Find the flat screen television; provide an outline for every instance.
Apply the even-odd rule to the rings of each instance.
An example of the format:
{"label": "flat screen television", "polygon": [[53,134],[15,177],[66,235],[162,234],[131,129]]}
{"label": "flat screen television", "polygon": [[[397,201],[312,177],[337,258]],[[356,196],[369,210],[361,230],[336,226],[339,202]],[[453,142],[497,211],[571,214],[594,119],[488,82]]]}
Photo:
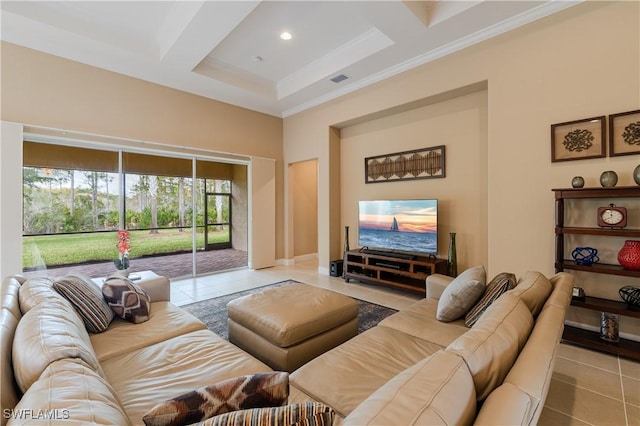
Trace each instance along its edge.
{"label": "flat screen television", "polygon": [[438,211],[438,199],[406,199],[404,200],[383,200],[359,201],[358,224],[358,245],[363,248],[403,253],[437,255]]}

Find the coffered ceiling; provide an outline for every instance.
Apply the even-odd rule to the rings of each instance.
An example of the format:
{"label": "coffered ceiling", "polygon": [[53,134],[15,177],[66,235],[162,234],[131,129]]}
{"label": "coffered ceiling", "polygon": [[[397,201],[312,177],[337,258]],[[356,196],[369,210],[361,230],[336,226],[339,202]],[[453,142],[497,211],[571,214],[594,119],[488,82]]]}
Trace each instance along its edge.
{"label": "coffered ceiling", "polygon": [[[1,38],[6,41],[83,63],[228,103],[282,117],[301,111],[572,6],[580,1],[449,1],[1,1]],[[283,31],[292,35],[288,41],[281,38]]]}

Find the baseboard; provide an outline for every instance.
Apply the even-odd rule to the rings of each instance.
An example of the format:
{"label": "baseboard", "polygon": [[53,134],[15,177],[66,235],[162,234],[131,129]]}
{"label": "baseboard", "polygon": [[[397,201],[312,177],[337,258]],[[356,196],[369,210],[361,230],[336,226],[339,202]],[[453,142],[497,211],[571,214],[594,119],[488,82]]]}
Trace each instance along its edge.
{"label": "baseboard", "polygon": [[[578,328],[594,332],[600,332],[600,328],[589,324],[580,323],[575,321],[566,320],[565,323],[567,325]],[[625,339],[640,342],[640,336],[624,332],[619,332],[619,337]]]}
{"label": "baseboard", "polygon": [[310,253],[312,254],[308,254],[297,256],[294,257],[294,261],[297,262],[309,261],[318,259],[318,254],[316,253]]}

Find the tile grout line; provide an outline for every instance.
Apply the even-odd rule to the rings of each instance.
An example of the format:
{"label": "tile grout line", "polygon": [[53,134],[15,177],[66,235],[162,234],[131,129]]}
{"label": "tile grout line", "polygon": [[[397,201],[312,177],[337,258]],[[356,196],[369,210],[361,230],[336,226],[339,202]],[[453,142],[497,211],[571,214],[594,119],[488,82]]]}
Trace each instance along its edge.
{"label": "tile grout line", "polygon": [[620,356],[617,356],[617,362],[619,370],[619,378],[622,396],[622,400],[624,411],[625,418],[625,422],[626,426],[630,426],[629,421],[629,417],[627,413],[627,409],[626,398],[623,379],[622,372],[622,367],[621,363]]}
{"label": "tile grout line", "polygon": [[[558,358],[561,358],[565,360],[580,364],[584,366],[592,367],[593,368],[606,372],[613,374],[617,374],[620,375],[620,367],[618,364],[618,371],[614,371],[584,362],[565,357],[561,355],[558,355]],[[619,360],[618,363],[619,365]]]}
{"label": "tile grout line", "polygon": [[[575,387],[581,389],[591,392],[600,396],[605,397],[614,401],[620,402],[624,403],[624,400],[613,397],[610,395],[605,394],[584,386],[580,386],[573,383],[556,377],[552,377],[553,380],[556,380],[562,383],[570,385]],[[624,397],[624,392],[623,394],[623,399]],[[611,373],[614,374],[616,373]]]}
{"label": "tile grout line", "polygon": [[573,415],[551,407],[547,405],[544,405],[544,408],[553,411],[564,415],[573,419],[591,426],[595,426],[595,425],[577,417]]}

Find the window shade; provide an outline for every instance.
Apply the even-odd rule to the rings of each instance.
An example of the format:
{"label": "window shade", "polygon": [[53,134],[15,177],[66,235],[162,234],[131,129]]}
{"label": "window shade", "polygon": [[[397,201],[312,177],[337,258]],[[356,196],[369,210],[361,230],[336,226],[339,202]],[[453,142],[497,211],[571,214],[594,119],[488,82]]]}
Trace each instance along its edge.
{"label": "window shade", "polygon": [[31,142],[25,141],[23,145],[23,162],[24,166],[31,167],[97,171],[106,172],[118,172],[118,153],[115,151],[109,151],[61,145]]}

